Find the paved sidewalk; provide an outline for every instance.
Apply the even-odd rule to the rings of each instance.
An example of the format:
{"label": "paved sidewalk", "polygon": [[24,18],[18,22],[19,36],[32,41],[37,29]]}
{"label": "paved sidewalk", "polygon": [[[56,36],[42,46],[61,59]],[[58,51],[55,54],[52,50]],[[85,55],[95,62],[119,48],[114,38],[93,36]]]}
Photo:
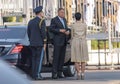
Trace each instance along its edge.
{"label": "paved sidewalk", "polygon": [[62,79],[52,80],[51,78],[51,74],[50,73],[46,73],[42,74],[44,78],[45,76],[46,78],[46,80],[37,81],[33,81],[33,84],[120,84],[120,70],[93,70],[89,71],[86,71],[85,77],[86,75],[85,80],[75,80],[75,77],[71,77]]}

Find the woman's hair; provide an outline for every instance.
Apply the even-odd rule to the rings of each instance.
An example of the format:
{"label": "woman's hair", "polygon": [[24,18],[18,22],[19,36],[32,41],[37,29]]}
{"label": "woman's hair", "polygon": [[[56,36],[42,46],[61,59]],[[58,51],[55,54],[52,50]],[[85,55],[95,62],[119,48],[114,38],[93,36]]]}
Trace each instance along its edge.
{"label": "woman's hair", "polygon": [[81,13],[77,12],[76,14],[75,12],[75,18],[76,20],[80,20],[81,18]]}

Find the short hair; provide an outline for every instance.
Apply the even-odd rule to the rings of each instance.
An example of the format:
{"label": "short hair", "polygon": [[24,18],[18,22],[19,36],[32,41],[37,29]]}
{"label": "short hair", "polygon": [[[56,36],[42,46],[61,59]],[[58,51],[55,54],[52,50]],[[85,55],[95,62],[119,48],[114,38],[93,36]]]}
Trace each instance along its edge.
{"label": "short hair", "polygon": [[62,10],[64,10],[64,8],[60,8],[59,7],[58,12]]}
{"label": "short hair", "polygon": [[75,12],[75,18],[76,20],[80,20],[81,18],[81,13],[77,12],[76,14]]}
{"label": "short hair", "polygon": [[37,12],[34,13],[37,15],[41,12],[41,11]]}

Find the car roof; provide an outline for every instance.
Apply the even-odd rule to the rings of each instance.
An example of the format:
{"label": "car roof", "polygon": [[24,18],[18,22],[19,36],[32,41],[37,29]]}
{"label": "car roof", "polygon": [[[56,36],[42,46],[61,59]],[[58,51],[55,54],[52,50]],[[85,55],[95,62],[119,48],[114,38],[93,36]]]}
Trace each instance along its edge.
{"label": "car roof", "polygon": [[27,26],[25,25],[16,25],[14,26],[0,26],[0,42],[10,42],[19,43],[25,45],[29,45],[29,42],[27,34]]}
{"label": "car roof", "polygon": [[4,26],[0,26],[0,28],[27,28],[27,25],[6,25]]}

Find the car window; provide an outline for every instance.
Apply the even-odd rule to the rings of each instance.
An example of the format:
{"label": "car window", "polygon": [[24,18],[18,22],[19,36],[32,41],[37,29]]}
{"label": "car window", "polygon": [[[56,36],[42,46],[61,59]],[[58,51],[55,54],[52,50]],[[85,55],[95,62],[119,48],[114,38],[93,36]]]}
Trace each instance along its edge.
{"label": "car window", "polygon": [[18,28],[12,27],[14,28],[10,27],[11,28],[7,27],[9,28],[0,28],[0,39],[21,39],[25,37],[26,32],[26,28]]}

